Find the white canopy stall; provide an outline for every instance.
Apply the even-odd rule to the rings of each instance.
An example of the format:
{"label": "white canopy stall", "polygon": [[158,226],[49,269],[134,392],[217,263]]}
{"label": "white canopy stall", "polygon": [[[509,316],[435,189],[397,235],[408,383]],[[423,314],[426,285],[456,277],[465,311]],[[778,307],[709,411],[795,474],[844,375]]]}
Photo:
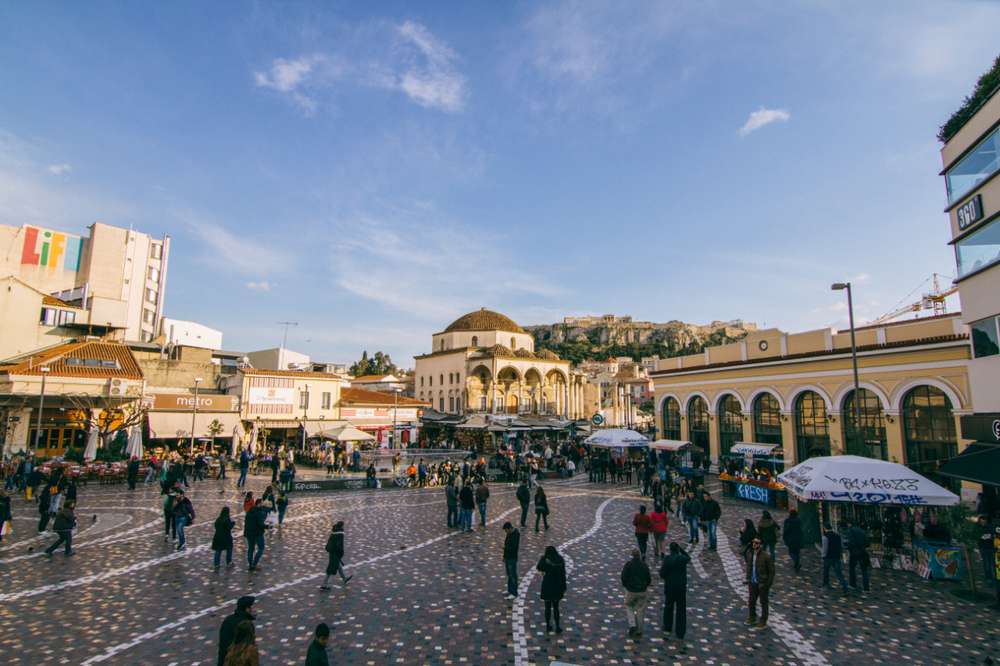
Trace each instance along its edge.
{"label": "white canopy stall", "polygon": [[641,448],[649,446],[649,439],[634,430],[633,429],[606,429],[597,431],[584,440],[584,444],[592,446],[610,448]]}

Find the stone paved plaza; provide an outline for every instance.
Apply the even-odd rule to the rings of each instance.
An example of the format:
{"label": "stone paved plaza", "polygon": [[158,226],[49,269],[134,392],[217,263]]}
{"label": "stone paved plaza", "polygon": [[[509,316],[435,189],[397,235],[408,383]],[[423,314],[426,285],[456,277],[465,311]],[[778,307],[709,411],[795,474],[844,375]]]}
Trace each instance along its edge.
{"label": "stone paved plaza", "polygon": [[[332,628],[331,663],[346,664],[668,664],[980,664],[1000,648],[997,613],[956,599],[945,584],[928,583],[911,574],[874,570],[871,595],[847,597],[819,588],[819,554],[806,552],[802,574],[794,575],[784,552],[779,551],[770,629],[755,632],[745,628],[746,596],[734,546],[737,526],[744,517],[759,518],[759,507],[724,499],[719,552],[693,549],[688,592],[688,633],[686,641],[666,640],[658,629],[663,595],[656,574],[644,638],[628,639],[619,574],[634,543],[630,519],[640,500],[634,488],[591,484],[579,478],[547,483],[552,512],[549,532],[523,531],[520,566],[522,598],[513,604],[505,599],[501,524],[517,512],[512,487],[494,484],[489,509],[490,526],[467,535],[446,528],[443,489],[294,494],[283,530],[270,534],[259,571],[246,571],[245,542],[236,537],[235,568],[213,572],[209,547],[213,521],[223,503],[233,508],[240,529],[239,496],[232,482],[200,481],[190,492],[197,514],[185,551],[177,554],[163,539],[159,495],[151,485],[131,493],[122,486],[93,486],[81,490],[76,555],[66,559],[59,550],[49,561],[40,552],[51,539],[33,537],[37,511],[21,499],[14,502],[16,540],[0,543],[0,664],[215,664],[218,626],[242,594],[256,594],[257,635],[263,664],[302,664],[314,625],[325,620]],[[563,604],[564,634],[546,635],[535,566],[545,545],[557,545],[569,562],[569,588]],[[355,577],[345,590],[337,580],[331,592],[318,591],[326,561],[325,540],[334,519],[346,520],[347,571]],[[672,518],[669,537],[683,541],[681,526]],[[260,492],[266,480],[257,477],[248,487]]]}

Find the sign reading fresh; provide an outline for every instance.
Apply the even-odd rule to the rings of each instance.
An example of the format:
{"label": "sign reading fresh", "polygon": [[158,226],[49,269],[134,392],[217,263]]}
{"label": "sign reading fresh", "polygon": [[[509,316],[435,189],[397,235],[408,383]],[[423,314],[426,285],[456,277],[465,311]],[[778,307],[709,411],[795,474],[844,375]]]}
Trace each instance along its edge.
{"label": "sign reading fresh", "polygon": [[65,270],[78,271],[82,249],[82,238],[72,235],[25,225],[24,230],[25,234],[21,261],[22,265],[34,265],[49,268],[61,268]]}

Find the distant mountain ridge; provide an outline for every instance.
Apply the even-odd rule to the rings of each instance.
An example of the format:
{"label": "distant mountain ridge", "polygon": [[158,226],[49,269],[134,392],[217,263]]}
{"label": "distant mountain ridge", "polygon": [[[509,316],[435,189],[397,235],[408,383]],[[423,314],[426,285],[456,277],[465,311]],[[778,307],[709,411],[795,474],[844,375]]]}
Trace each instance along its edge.
{"label": "distant mountain ridge", "polygon": [[628,355],[638,362],[641,358],[657,355],[662,358],[701,352],[705,347],[738,340],[757,328],[755,323],[740,320],[714,321],[706,325],[691,324],[677,320],[661,323],[635,321],[629,316],[604,315],[585,317],[566,317],[561,323],[527,326],[522,327],[534,336],[536,349],[548,349],[575,364],[585,360],[601,360]]}

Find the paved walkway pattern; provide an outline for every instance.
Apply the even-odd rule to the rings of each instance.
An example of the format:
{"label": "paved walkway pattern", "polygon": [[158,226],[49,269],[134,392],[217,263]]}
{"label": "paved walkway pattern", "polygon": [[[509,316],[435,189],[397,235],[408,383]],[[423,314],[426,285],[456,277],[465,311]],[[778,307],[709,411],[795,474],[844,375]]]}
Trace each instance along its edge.
{"label": "paved walkway pattern", "polygon": [[[747,613],[741,561],[733,548],[742,518],[759,518],[760,506],[724,499],[718,552],[695,546],[688,578],[688,633],[683,643],[659,632],[663,592],[650,554],[654,580],[644,638],[628,638],[619,574],[634,544],[631,518],[641,500],[633,487],[592,484],[581,478],[546,483],[552,509],[550,530],[523,529],[520,563],[521,595],[513,604],[506,600],[500,524],[519,516],[512,487],[493,485],[486,527],[467,534],[446,528],[443,489],[294,494],[283,530],[270,533],[259,571],[247,573],[244,540],[236,537],[235,567],[213,571],[209,546],[214,518],[228,504],[242,528],[241,496],[230,482],[202,481],[189,490],[198,518],[188,530],[188,550],[178,553],[164,539],[159,493],[149,485],[131,493],[122,486],[92,486],[81,490],[75,557],[43,557],[41,550],[55,538],[35,535],[36,509],[21,499],[14,502],[16,536],[0,544],[0,664],[215,664],[218,626],[242,594],[254,594],[258,643],[264,664],[302,664],[314,625],[323,620],[332,626],[331,662],[341,664],[602,664],[824,665],[880,662],[918,664],[981,664],[1000,649],[1000,625],[994,611],[954,598],[946,584],[923,581],[911,574],[874,570],[872,594],[846,596],[819,587],[819,554],[805,552],[802,573],[793,573],[786,554],[779,550],[770,629],[754,632],[743,625]],[[567,559],[569,587],[562,609],[564,634],[546,634],[536,565],[546,545],[556,545]],[[331,592],[318,591],[326,562],[325,541],[334,520],[346,520],[346,568],[355,577],[345,589],[337,579]],[[673,517],[668,537],[685,543],[684,527]],[[249,486],[259,494],[265,479],[257,478]]]}

